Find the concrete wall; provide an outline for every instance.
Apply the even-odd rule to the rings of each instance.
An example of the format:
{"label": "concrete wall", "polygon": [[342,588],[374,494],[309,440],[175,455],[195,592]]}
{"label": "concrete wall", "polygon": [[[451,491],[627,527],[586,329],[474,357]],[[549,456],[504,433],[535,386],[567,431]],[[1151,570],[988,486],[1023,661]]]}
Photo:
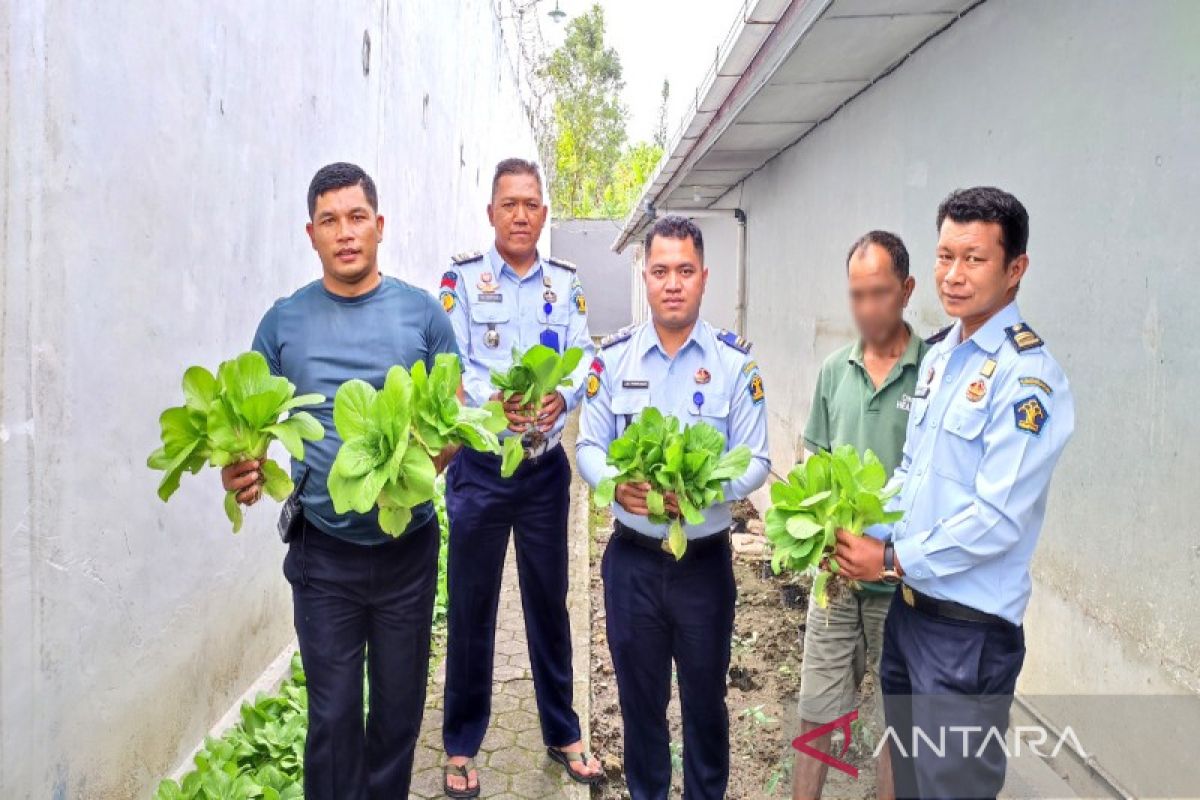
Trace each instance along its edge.
{"label": "concrete wall", "polygon": [[1200,422],[1194,412],[1200,374],[1194,367],[1200,278],[1190,231],[1200,187],[1200,4],[1192,2],[994,2],[978,7],[745,183],[741,204],[749,216],[749,336],[765,374],[776,470],[785,471],[796,455],[819,364],[828,353],[853,336],[845,297],[844,260],[850,241],[869,228],[889,228],[906,238],[918,283],[909,319],[924,333],[944,323],[932,284],[936,205],[952,188],[996,183],[1020,197],[1031,213],[1031,268],[1019,298],[1027,320],[1042,335],[1071,378],[1077,405],[1077,430],[1054,479],[1047,523],[1034,565],[1036,585],[1027,624],[1030,649],[1021,685],[1024,692],[1200,691],[1200,530],[1188,503],[1200,465]]}
{"label": "concrete wall", "polygon": [[[0,372],[0,796],[7,798],[127,798],[145,795],[292,637],[290,597],[279,567],[284,550],[274,535],[274,503],[254,508],[240,537],[230,534],[215,474],[189,477],[168,506],[160,503],[144,459],[157,442],[157,414],[180,399],[178,381],[186,364],[215,362],[247,348],[257,321],[272,301],[320,274],[304,234],[306,186],[316,167],[333,160],[355,160],[375,175],[388,224],[381,254],[387,272],[434,288],[451,252],[490,241],[484,210],[492,166],[501,156],[535,154],[490,3],[380,0],[273,4],[230,0],[187,6],[171,3],[71,4],[29,0],[0,4]],[[363,73],[363,31],[372,39],[369,76]]]}
{"label": "concrete wall", "polygon": [[630,264],[630,253],[618,254],[612,251],[611,245],[620,223],[604,219],[566,219],[556,221],[550,226],[551,254],[575,263],[586,293],[589,328],[592,335],[605,335],[615,331],[631,322],[631,285],[628,279]]}

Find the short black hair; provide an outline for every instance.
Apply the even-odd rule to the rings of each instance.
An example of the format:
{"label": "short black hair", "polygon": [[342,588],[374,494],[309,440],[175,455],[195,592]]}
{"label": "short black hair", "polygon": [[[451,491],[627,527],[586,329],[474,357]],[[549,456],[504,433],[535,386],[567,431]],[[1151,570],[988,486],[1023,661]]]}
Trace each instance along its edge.
{"label": "short black hair", "polygon": [[903,283],[910,275],[909,254],[900,236],[890,232],[881,230],[873,230],[868,232],[855,241],[847,254],[846,263],[847,269],[851,259],[857,252],[865,251],[870,244],[878,245],[888,253],[896,276]]}
{"label": "short black hair", "polygon": [[652,242],[655,237],[691,240],[702,265],[704,261],[704,253],[703,236],[700,229],[692,220],[680,215],[668,215],[657,219],[644,238],[644,249],[647,256],[649,254]]}
{"label": "short black hair", "polygon": [[501,178],[507,175],[531,175],[536,179],[540,190],[544,192],[541,174],[537,164],[527,159],[513,157],[502,160],[496,166],[492,183],[492,196],[495,196]]}
{"label": "short black hair", "polygon": [[1028,213],[1019,200],[1009,193],[994,187],[983,186],[956,190],[946,197],[939,206],[936,225],[939,232],[946,217],[959,224],[979,221],[999,224],[1001,231],[1001,240],[1007,263],[1026,253],[1029,233]]}
{"label": "short black hair", "polygon": [[308,190],[307,203],[310,219],[314,216],[318,197],[330,191],[360,185],[373,211],[378,211],[378,200],[376,186],[372,178],[360,167],[354,164],[343,162],[336,162],[320,168],[313,177]]}

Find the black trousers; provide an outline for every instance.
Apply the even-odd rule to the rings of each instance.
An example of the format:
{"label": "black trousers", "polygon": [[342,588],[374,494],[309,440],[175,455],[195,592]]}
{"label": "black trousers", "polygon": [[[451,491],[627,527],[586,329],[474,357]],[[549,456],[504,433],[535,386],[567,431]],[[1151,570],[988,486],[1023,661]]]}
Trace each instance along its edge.
{"label": "black trousers", "polygon": [[1002,737],[1007,728],[1012,700],[1025,652],[1023,628],[1002,621],[986,623],[946,619],[909,606],[896,591],[885,625],[880,674],[889,737],[897,798],[949,799],[954,798],[994,798],[1004,785],[1007,760]]}
{"label": "black trousers", "polygon": [[[426,692],[439,543],[437,518],[391,542],[374,546],[352,544],[328,535],[305,523],[302,535],[291,543],[283,567],[293,591],[295,625],[307,680],[309,724],[306,743],[304,789],[306,800],[402,800],[408,797],[415,747],[420,731]],[[369,710],[364,727],[363,710],[364,658],[369,681]]]}
{"label": "black trousers", "polygon": [[570,622],[566,601],[568,586],[567,526],[569,505],[570,465],[561,446],[533,460],[522,463],[510,480],[499,477],[500,457],[465,449],[457,454],[447,472],[447,509],[450,525],[448,572],[449,603],[443,743],[449,755],[474,757],[478,752],[490,720],[496,624],[503,568],[510,530],[514,535],[520,589],[536,699],[544,744],[559,748],[581,739],[579,720],[573,708],[573,676]]}
{"label": "black trousers", "polygon": [[608,643],[613,659],[624,726],[624,767],[631,800],[666,800],[670,789],[672,768],[667,710],[671,691],[672,661],[677,674],[682,715],[683,739],[684,797],[690,800],[720,800],[725,797],[729,771],[729,723],[725,696],[737,593],[729,545],[675,560],[673,556],[614,537],[607,546],[602,562]]}

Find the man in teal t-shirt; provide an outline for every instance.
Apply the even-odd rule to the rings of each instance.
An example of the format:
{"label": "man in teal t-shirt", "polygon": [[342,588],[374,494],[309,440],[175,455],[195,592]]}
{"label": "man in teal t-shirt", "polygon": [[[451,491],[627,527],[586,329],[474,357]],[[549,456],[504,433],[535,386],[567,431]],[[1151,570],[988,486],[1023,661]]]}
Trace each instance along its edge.
{"label": "man in teal t-shirt", "polygon": [[[822,364],[804,437],[808,452],[829,451],[846,444],[876,453],[891,475],[900,462],[918,369],[928,346],[905,322],[902,315],[916,283],[909,273],[907,250],[897,235],[873,230],[854,243],[847,258],[847,270],[851,309],[860,338],[836,351]],[[882,582],[860,582],[859,588],[831,599],[825,610],[810,602],[804,642],[799,710],[802,734],[842,716],[854,708],[857,689],[865,673],[874,678],[873,706],[863,719],[878,737],[882,731],[878,673],[884,621],[894,588]],[[796,800],[820,797],[827,767],[823,763],[798,752],[794,769],[793,796]],[[884,748],[877,771],[877,798],[892,798],[890,763]],[[829,733],[809,743],[828,753]]]}
{"label": "man in teal t-shirt", "polygon": [[[395,539],[379,529],[377,512],[336,514],[326,486],[330,467],[341,444],[333,420],[333,400],[339,385],[358,378],[380,389],[391,366],[431,365],[439,353],[458,353],[454,331],[437,301],[425,291],[380,273],[376,255],[384,227],[373,180],[355,164],[335,163],[318,170],[309,187],[307,232],[322,264],[322,277],[272,305],[260,322],[252,347],[265,356],[273,373],[290,379],[299,394],[321,393],[327,400],[310,410],[326,430],[324,439],[306,444],[304,463],[293,463],[292,470],[300,495],[302,522],[284,560],[283,572],[292,587],[295,623],[308,691],[308,724],[304,763],[304,795],[307,800],[378,800],[408,797],[415,747],[423,715],[439,545],[439,526],[431,503],[416,507],[406,532]],[[233,464],[222,471],[223,485],[245,505],[254,504],[262,494],[258,461]],[[369,677],[369,715],[363,716],[363,664]]]}

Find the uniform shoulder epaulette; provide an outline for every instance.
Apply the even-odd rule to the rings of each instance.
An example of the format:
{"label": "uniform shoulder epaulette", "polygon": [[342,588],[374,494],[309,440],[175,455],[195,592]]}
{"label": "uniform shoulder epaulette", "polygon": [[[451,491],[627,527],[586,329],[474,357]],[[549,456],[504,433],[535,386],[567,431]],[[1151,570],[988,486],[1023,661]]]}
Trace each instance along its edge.
{"label": "uniform shoulder epaulette", "polygon": [[933,345],[945,339],[953,327],[953,323],[937,331],[925,339],[926,344]]}
{"label": "uniform shoulder epaulette", "polygon": [[484,254],[480,251],[470,251],[457,254],[452,257],[452,261],[457,265],[461,265],[474,262],[482,259]]}
{"label": "uniform shoulder epaulette", "polygon": [[749,353],[752,346],[748,341],[734,332],[726,329],[721,329],[717,334],[716,338],[725,344],[743,353]]}
{"label": "uniform shoulder epaulette", "polygon": [[1018,352],[1023,352],[1040,347],[1044,344],[1043,340],[1030,328],[1024,323],[1018,323],[1004,330],[1009,340]]}
{"label": "uniform shoulder epaulette", "polygon": [[549,263],[575,273],[578,268],[574,263],[557,257],[549,257],[545,260]]}
{"label": "uniform shoulder epaulette", "polygon": [[624,327],[613,333],[602,338],[599,345],[601,349],[606,349],[612,346],[628,340],[634,333],[636,329],[636,325],[630,325]]}

